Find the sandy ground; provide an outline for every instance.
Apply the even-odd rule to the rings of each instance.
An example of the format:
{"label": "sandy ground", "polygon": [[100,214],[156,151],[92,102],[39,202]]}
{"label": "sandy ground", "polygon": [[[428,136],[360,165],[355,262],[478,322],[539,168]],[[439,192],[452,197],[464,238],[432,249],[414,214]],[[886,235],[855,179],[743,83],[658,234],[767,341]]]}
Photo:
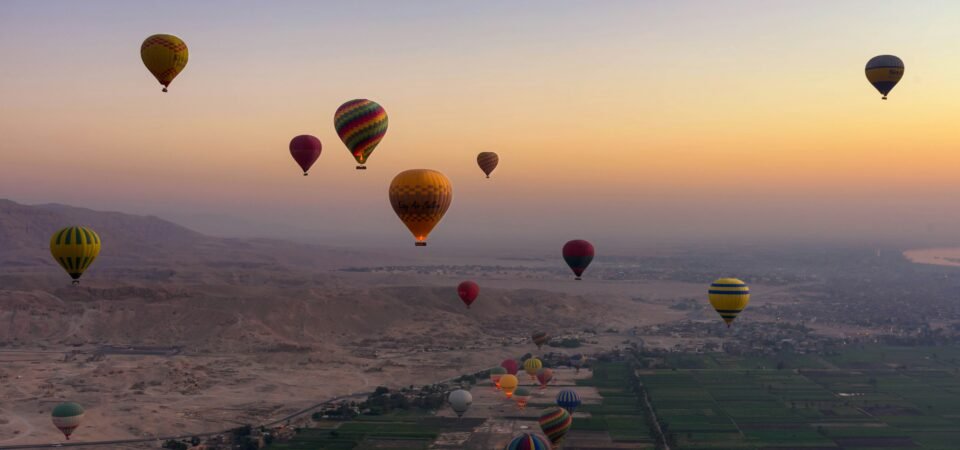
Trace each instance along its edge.
{"label": "sandy ground", "polygon": [[929,264],[947,266],[953,266],[960,267],[960,248],[930,248],[928,249],[915,249],[904,251],[902,255],[912,262],[922,264]]}

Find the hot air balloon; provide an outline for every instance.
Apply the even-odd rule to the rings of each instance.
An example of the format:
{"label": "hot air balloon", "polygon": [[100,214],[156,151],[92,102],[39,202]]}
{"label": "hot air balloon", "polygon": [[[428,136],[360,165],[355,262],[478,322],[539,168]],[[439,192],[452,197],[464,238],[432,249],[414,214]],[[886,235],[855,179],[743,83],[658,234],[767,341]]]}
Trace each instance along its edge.
{"label": "hot air balloon", "polygon": [[497,167],[499,160],[497,153],[491,152],[480,152],[477,157],[477,162],[479,166],[486,176],[486,178],[490,178],[490,175],[495,168]]}
{"label": "hot air balloon", "polygon": [[188,59],[188,50],[186,44],[178,37],[166,34],[156,34],[147,38],[141,45],[141,57],[145,66],[156,78],[163,87],[162,91],[167,93],[169,85],[173,80],[186,66]]}
{"label": "hot air balloon", "polygon": [[388,125],[388,119],[386,111],[378,103],[365,99],[355,99],[347,102],[340,106],[335,113],[334,122],[335,128],[340,138],[358,163],[356,170],[366,169],[365,164],[370,155],[385,136]]}
{"label": "hot air balloon", "polygon": [[293,138],[289,145],[290,152],[293,158],[302,169],[304,176],[307,176],[309,168],[316,162],[320,155],[322,150],[322,146],[319,139],[311,135],[300,135]]}
{"label": "hot air balloon", "polygon": [[505,369],[507,373],[512,375],[516,375],[519,369],[519,364],[515,360],[511,359],[507,359],[501,362],[501,366]]}
{"label": "hot air balloon", "polygon": [[490,380],[495,386],[497,390],[501,390],[500,384],[500,380],[503,375],[507,373],[506,369],[502,367],[496,367],[490,370]]}
{"label": "hot air balloon", "polygon": [[100,237],[92,230],[86,227],[78,226],[71,226],[60,230],[53,234],[50,243],[50,250],[53,257],[67,272],[73,279],[73,284],[79,284],[79,279],[84,272],[94,261],[99,253],[101,246]]}
{"label": "hot air balloon", "polygon": [[741,280],[734,278],[720,278],[712,283],[708,292],[708,297],[711,304],[720,315],[729,327],[740,312],[748,305],[750,298],[749,287]]}
{"label": "hot air balloon", "polygon": [[546,389],[547,384],[553,379],[553,373],[552,369],[548,368],[541,368],[537,373],[536,377],[540,385],[540,390]]}
{"label": "hot air balloon", "polygon": [[479,288],[478,284],[472,281],[463,281],[458,286],[458,295],[469,310],[471,305],[476,299],[479,293]]}
{"label": "hot air balloon", "polygon": [[540,426],[543,432],[554,446],[559,447],[566,436],[572,424],[573,419],[568,411],[562,408],[556,407],[552,407],[545,410],[541,415],[539,419]]}
{"label": "hot air balloon", "polygon": [[903,61],[898,57],[891,55],[880,55],[870,59],[866,65],[865,70],[866,76],[868,80],[882,95],[882,99],[886,100],[888,94],[902,78],[905,68]]}
{"label": "hot air balloon", "polygon": [[524,410],[531,395],[529,390],[521,387],[516,389],[513,396],[517,404],[519,409]]}
{"label": "hot air balloon", "polygon": [[595,254],[594,247],[588,242],[584,240],[571,240],[563,246],[562,254],[564,259],[576,276],[575,280],[581,280],[581,275],[591,262]]}
{"label": "hot air balloon", "polygon": [[459,418],[468,410],[473,401],[471,392],[461,389],[453,390],[449,395],[448,400],[452,408]]}
{"label": "hot air balloon", "polygon": [[79,404],[72,402],[67,402],[56,405],[51,413],[52,423],[62,432],[68,441],[71,435],[80,424],[84,415],[84,410]]}
{"label": "hot air balloon", "polygon": [[525,372],[529,375],[531,379],[536,379],[537,372],[544,366],[541,360],[535,357],[532,357],[524,361],[523,366]]}
{"label": "hot air balloon", "polygon": [[579,371],[583,364],[584,358],[582,354],[577,354],[570,357],[570,365],[576,368],[576,373],[579,373]]}
{"label": "hot air balloon", "polygon": [[501,377],[500,381],[500,385],[502,390],[505,394],[508,399],[510,399],[517,387],[519,382],[516,376],[511,374],[506,374]]}
{"label": "hot air balloon", "polygon": [[533,334],[532,339],[536,346],[541,349],[544,344],[549,340],[549,335],[545,332],[541,331]]}
{"label": "hot air balloon", "polygon": [[505,446],[503,450],[551,450],[551,446],[546,439],[536,434],[530,433],[524,433],[518,436],[517,436],[509,443]]}
{"label": "hot air balloon", "polygon": [[557,405],[567,410],[572,415],[575,411],[577,407],[581,405],[581,401],[580,397],[576,391],[569,389],[563,389],[558,395],[556,401]]}
{"label": "hot air balloon", "polygon": [[423,169],[416,169],[402,172],[393,179],[389,188],[389,198],[394,211],[415,237],[417,246],[426,246],[426,240],[429,234],[440,221],[450,205],[453,197],[452,186],[448,178],[441,173],[433,170]]}

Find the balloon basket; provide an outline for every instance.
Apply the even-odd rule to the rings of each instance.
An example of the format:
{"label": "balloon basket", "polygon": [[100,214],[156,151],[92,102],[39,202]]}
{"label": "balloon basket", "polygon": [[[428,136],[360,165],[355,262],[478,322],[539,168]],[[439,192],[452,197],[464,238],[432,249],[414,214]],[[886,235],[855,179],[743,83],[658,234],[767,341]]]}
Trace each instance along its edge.
{"label": "balloon basket", "polygon": [[356,170],[366,170],[367,168],[363,165],[358,165],[357,167],[356,165]]}
{"label": "balloon basket", "polygon": [[578,281],[582,280],[582,278],[578,276],[574,278],[576,279],[574,280]]}
{"label": "balloon basket", "polygon": [[424,247],[428,244],[425,242],[417,242],[416,241],[415,246],[420,247]]}

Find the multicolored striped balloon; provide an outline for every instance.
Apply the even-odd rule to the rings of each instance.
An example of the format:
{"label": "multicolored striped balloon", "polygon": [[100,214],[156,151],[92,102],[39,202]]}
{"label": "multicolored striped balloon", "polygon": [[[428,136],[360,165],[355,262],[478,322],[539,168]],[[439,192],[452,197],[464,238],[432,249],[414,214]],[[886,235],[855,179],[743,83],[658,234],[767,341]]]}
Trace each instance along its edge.
{"label": "multicolored striped balloon", "polygon": [[729,327],[736,318],[748,304],[750,299],[750,291],[748,286],[741,280],[734,278],[720,278],[713,282],[708,291],[708,297],[711,304],[727,325]]}
{"label": "multicolored striped balloon", "polygon": [[388,126],[388,119],[386,111],[378,103],[364,99],[356,99],[347,102],[340,106],[335,113],[334,122],[335,128],[339,136],[358,163],[357,169],[365,169],[364,165],[371,154],[384,137]]}
{"label": "multicolored striped balloon", "polygon": [[553,445],[559,446],[567,434],[572,425],[572,418],[569,412],[562,408],[557,407],[553,407],[544,411],[539,418],[539,423],[543,432]]}
{"label": "multicolored striped balloon", "polygon": [[514,438],[509,444],[504,447],[504,450],[551,450],[551,445],[542,437],[536,434],[530,433],[524,433]]}

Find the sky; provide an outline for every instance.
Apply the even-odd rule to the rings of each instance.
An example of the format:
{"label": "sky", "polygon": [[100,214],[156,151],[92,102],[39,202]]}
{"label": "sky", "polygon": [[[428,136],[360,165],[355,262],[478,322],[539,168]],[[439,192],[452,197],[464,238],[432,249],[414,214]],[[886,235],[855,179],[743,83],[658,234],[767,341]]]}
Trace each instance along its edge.
{"label": "sky", "polygon": [[[337,1],[226,2],[30,1],[0,1],[0,197],[26,203],[54,203],[161,216],[213,235],[278,237],[332,244],[412,249],[412,239],[389,207],[386,188],[394,175],[409,168],[432,168],[444,173],[454,182],[454,203],[430,239],[432,245],[554,245],[577,237],[591,240],[600,247],[622,248],[689,239],[754,241],[846,239],[885,242],[960,242],[960,183],[956,182],[960,159],[960,3],[953,1],[647,1]],[[389,132],[360,173],[331,125],[335,108],[352,98],[369,98],[383,105],[390,117]],[[137,55],[143,39],[154,33],[176,34],[190,46],[190,62],[164,95]],[[905,60],[905,76],[886,101],[867,83],[862,69],[870,57],[889,52]],[[301,176],[287,149],[290,138],[311,133],[323,141],[323,153],[308,178]],[[496,151],[502,160],[490,180],[484,179],[474,160],[479,151]]]}

